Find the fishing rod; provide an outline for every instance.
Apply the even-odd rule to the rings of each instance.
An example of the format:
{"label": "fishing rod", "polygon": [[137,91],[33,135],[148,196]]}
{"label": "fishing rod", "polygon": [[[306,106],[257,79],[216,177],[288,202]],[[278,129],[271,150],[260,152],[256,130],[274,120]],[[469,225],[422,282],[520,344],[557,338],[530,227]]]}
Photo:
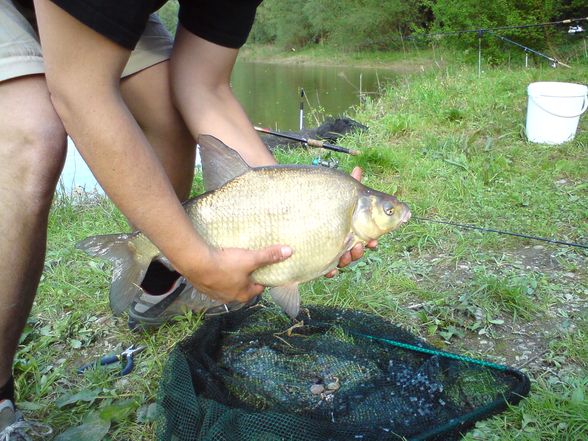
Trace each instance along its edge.
{"label": "fishing rod", "polygon": [[485,32],[501,40],[521,48],[527,53],[532,53],[547,59],[551,62],[553,67],[559,64],[563,65],[565,67],[570,68],[572,67],[558,60],[540,52],[532,49],[528,47],[502,36],[490,31]]}
{"label": "fishing rod", "polygon": [[453,35],[457,35],[465,33],[475,33],[495,31],[530,28],[533,27],[552,26],[560,24],[570,24],[584,21],[588,21],[588,17],[580,17],[582,18],[566,19],[558,21],[534,24],[515,25],[509,26],[504,26],[489,28],[468,29],[456,31],[438,32],[412,36],[404,37],[406,39],[410,39],[425,38],[433,36]]}
{"label": "fishing rod", "polygon": [[535,240],[556,244],[579,248],[588,249],[588,245],[545,238],[534,236],[518,233],[509,232],[501,230],[479,227],[471,225],[433,219],[429,218],[412,216],[412,219],[454,226],[467,229],[471,229],[480,231],[485,232],[489,232],[506,235]]}
{"label": "fishing rod", "polygon": [[323,141],[290,134],[272,131],[272,130],[265,128],[254,126],[254,129],[259,132],[291,140],[300,142],[308,146],[322,148],[339,152],[346,153],[352,155],[359,155],[361,152],[358,150],[350,149],[340,146],[327,143]]}
{"label": "fishing rod", "polygon": [[304,101],[305,93],[303,88],[301,88],[300,93],[299,114],[299,129],[300,131],[304,130]]}

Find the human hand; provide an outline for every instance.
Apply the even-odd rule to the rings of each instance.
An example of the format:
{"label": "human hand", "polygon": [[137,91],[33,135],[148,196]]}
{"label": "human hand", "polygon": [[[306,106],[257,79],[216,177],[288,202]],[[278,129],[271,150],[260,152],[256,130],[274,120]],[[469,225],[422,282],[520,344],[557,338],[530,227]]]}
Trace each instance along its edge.
{"label": "human hand", "polygon": [[[351,262],[359,259],[364,255],[364,245],[360,243],[354,246],[351,250],[343,254],[339,260],[338,267],[341,268],[348,266]],[[362,171],[360,167],[356,167],[352,170],[351,175],[352,177],[361,182],[362,176]],[[370,240],[365,246],[366,247],[374,250],[377,246],[377,240]],[[331,278],[338,274],[338,270],[334,269],[324,276],[328,278]]]}
{"label": "human hand", "polygon": [[292,249],[286,246],[276,245],[259,250],[249,250],[237,248],[217,249],[210,249],[210,254],[205,264],[190,274],[184,274],[198,290],[212,298],[226,303],[235,302],[245,303],[255,296],[261,294],[265,287],[252,281],[251,274],[258,268],[283,261],[292,255]]}

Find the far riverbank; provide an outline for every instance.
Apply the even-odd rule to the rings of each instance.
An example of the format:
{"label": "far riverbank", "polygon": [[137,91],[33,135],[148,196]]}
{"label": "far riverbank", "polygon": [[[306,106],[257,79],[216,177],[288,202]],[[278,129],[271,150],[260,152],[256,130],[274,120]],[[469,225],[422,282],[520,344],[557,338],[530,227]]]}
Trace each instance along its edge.
{"label": "far riverbank", "polygon": [[363,68],[378,68],[389,69],[399,72],[415,73],[424,71],[433,66],[439,66],[445,63],[446,56],[438,51],[406,49],[402,52],[350,52],[336,51],[332,49],[318,46],[299,50],[292,48],[290,50],[273,46],[268,46],[247,44],[239,51],[239,59],[245,61],[300,65],[335,66],[351,66]]}

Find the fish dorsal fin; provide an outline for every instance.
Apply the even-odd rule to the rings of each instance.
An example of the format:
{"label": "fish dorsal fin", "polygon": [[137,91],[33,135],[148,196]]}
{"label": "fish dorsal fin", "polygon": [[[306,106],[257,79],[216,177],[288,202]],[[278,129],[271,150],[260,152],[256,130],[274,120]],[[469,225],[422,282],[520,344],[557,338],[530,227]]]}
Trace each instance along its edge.
{"label": "fish dorsal fin", "polygon": [[239,153],[226,145],[218,139],[210,135],[201,135],[198,139],[198,144],[200,147],[200,154],[202,165],[204,186],[206,191],[212,191],[220,187],[229,181],[243,174],[251,169],[243,159]]}
{"label": "fish dorsal fin", "polygon": [[292,318],[294,318],[299,314],[300,298],[298,287],[298,283],[292,283],[292,284],[275,287],[270,288],[270,294],[275,302]]}

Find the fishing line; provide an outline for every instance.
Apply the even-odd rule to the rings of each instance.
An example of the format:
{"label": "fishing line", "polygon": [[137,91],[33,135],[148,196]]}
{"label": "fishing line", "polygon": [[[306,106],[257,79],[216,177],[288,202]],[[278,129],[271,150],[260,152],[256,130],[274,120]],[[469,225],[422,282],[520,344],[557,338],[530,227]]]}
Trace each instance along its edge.
{"label": "fishing line", "polygon": [[469,29],[465,30],[441,32],[430,33],[419,35],[405,37],[403,38],[408,40],[412,39],[425,38],[433,36],[453,35],[457,35],[465,33],[475,33],[495,31],[517,29],[521,29],[534,27],[553,26],[560,24],[570,24],[582,21],[588,21],[588,17],[580,17],[582,18],[568,19],[544,23],[519,25],[505,26],[489,28]]}
{"label": "fishing line", "polygon": [[535,240],[556,244],[588,249],[588,245],[571,242],[567,242],[553,239],[549,239],[540,237],[494,229],[475,226],[471,225],[439,220],[429,218],[412,216],[412,219],[454,226],[467,229],[471,229],[485,232],[489,232],[506,235]]}
{"label": "fishing line", "polygon": [[[493,36],[507,43],[518,47],[524,50],[527,58],[529,53],[531,53],[547,59],[552,67],[557,67],[559,64],[570,69],[570,66],[554,58],[497,34],[494,31],[522,29],[537,27],[553,26],[561,24],[566,24],[579,23],[582,21],[588,21],[588,17],[580,17],[582,18],[568,19],[544,23],[504,26],[489,28],[469,29],[465,30],[431,33],[406,37],[406,39],[424,39],[436,36],[459,35],[467,33],[477,33],[478,37],[478,72],[481,76],[481,62],[482,38],[485,33]],[[526,65],[528,61],[526,57]]]}

